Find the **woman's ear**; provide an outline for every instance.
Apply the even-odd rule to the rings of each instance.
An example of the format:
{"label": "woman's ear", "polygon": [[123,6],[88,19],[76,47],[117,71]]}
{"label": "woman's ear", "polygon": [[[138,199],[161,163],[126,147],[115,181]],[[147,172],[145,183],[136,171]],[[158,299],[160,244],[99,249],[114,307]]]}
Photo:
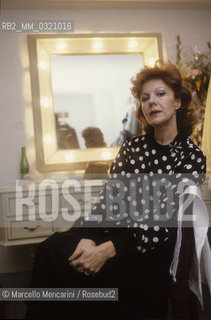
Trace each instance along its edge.
{"label": "woman's ear", "polygon": [[176,99],[175,107],[175,111],[176,110],[180,109],[181,105],[181,99]]}

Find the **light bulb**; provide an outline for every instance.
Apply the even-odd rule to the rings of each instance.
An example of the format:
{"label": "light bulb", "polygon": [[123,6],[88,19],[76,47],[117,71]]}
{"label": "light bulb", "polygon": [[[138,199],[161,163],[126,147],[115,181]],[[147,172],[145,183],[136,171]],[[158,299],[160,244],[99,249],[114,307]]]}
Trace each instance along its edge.
{"label": "light bulb", "polygon": [[44,142],[47,144],[51,144],[53,140],[51,135],[50,134],[46,134],[44,137]]}
{"label": "light bulb", "polygon": [[65,42],[59,42],[57,45],[57,49],[62,50],[66,49],[67,45]]}
{"label": "light bulb", "polygon": [[103,42],[101,41],[95,41],[92,46],[93,46],[94,49],[98,50],[102,48],[103,46]]}
{"label": "light bulb", "polygon": [[128,48],[130,49],[134,49],[138,46],[138,42],[135,40],[130,40],[128,43]]}
{"label": "light bulb", "polygon": [[41,60],[39,64],[39,68],[42,70],[47,70],[47,65],[46,61],[42,60]]}
{"label": "light bulb", "polygon": [[150,67],[154,67],[155,63],[157,59],[155,57],[151,57],[150,59],[149,57],[148,64]]}
{"label": "light bulb", "polygon": [[47,108],[48,107],[50,106],[50,102],[49,98],[45,97],[43,97],[41,101],[42,106]]}
{"label": "light bulb", "polygon": [[101,154],[102,158],[106,160],[113,158],[112,157],[112,156],[111,152],[107,151],[103,151]]}
{"label": "light bulb", "polygon": [[70,162],[74,161],[76,157],[75,154],[71,153],[69,153],[69,154],[65,156],[66,161]]}

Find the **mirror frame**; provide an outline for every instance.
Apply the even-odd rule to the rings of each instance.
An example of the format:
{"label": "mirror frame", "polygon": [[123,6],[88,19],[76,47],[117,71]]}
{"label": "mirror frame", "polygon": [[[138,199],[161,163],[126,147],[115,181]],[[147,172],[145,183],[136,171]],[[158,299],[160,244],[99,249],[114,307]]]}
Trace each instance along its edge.
{"label": "mirror frame", "polygon": [[65,171],[73,172],[84,171],[88,162],[104,161],[110,164],[117,154],[119,147],[90,148],[86,149],[68,150],[58,150],[57,145],[52,88],[51,81],[51,55],[69,55],[110,54],[142,54],[144,65],[153,65],[156,60],[163,58],[161,40],[161,34],[157,33],[131,33],[125,34],[121,33],[117,34],[87,34],[56,34],[28,35],[28,43],[30,66],[32,97],[32,102],[34,123],[35,137],[36,159],[37,168],[40,172]]}

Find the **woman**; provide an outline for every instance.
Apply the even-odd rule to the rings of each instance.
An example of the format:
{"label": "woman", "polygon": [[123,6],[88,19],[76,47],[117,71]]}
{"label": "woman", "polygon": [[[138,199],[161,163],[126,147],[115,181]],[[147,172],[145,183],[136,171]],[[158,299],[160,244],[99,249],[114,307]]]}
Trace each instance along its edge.
{"label": "woman", "polygon": [[123,144],[111,167],[111,173],[99,198],[92,210],[92,216],[102,217],[101,222],[97,221],[97,227],[82,220],[77,223],[82,227],[77,229],[77,224],[69,231],[61,234],[57,233],[41,244],[37,252],[32,281],[32,287],[119,287],[119,302],[100,302],[48,303],[39,304],[40,311],[33,302],[29,308],[28,317],[56,318],[83,319],[126,319],[167,319],[167,311],[170,280],[169,269],[172,259],[175,245],[177,224],[176,217],[180,188],[185,175],[186,180],[181,189],[190,184],[199,184],[203,182],[206,166],[205,156],[193,143],[188,137],[192,132],[197,119],[191,106],[191,94],[183,85],[180,73],[173,65],[163,65],[157,65],[153,68],[146,67],[138,73],[133,81],[132,92],[138,103],[137,114],[137,119],[143,123],[146,134],[128,139]]}

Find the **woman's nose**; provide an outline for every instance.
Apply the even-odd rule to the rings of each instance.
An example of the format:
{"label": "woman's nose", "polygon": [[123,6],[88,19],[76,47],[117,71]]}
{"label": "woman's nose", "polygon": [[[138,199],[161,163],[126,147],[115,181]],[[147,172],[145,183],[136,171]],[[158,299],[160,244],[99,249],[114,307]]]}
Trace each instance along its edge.
{"label": "woman's nose", "polygon": [[150,95],[149,100],[150,105],[151,104],[155,104],[156,102],[155,96],[153,95],[154,94]]}

